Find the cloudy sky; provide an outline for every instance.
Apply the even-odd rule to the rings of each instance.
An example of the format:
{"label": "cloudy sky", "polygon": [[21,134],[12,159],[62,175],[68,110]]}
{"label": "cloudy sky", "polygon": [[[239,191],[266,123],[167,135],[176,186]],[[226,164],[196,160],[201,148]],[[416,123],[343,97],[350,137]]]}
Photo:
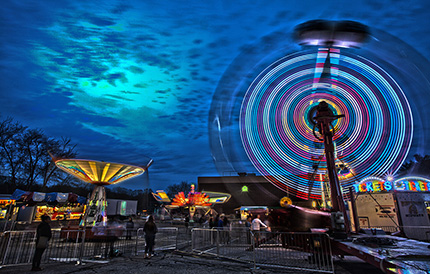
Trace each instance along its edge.
{"label": "cloudy sky", "polygon": [[[197,176],[218,175],[209,144],[208,122],[213,96],[221,80],[232,63],[250,47],[262,44],[262,39],[280,31],[290,34],[296,25],[312,19],[353,20],[384,31],[400,39],[427,58],[430,51],[430,2],[426,0],[412,1],[308,1],[187,1],[111,1],[3,0],[0,9],[0,93],[0,117],[11,116],[25,125],[43,129],[47,135],[54,137],[69,137],[77,146],[80,158],[140,164],[144,165],[151,157],[154,161],[149,173],[151,189],[160,189],[180,181],[197,182]],[[143,179],[124,182],[121,186],[139,189],[144,187]]]}

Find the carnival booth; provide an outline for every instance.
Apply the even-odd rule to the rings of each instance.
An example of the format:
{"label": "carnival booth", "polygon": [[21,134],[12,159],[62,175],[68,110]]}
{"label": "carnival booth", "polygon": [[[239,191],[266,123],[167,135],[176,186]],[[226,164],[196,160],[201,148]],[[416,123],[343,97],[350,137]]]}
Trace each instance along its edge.
{"label": "carnival booth", "polygon": [[404,177],[397,180],[390,179],[386,180],[375,177],[369,177],[354,185],[357,196],[355,203],[356,204],[357,216],[360,228],[380,228],[387,232],[401,231],[407,238],[430,241],[430,179],[419,177]]}
{"label": "carnival booth", "polygon": [[79,219],[83,213],[86,201],[86,198],[73,193],[64,193],[56,192],[48,193],[24,191],[17,188],[10,198],[16,206],[15,210],[13,210],[13,215],[11,220],[13,220],[31,223],[33,221],[40,221],[42,215],[46,215],[50,216],[52,220],[68,220]]}
{"label": "carnival booth", "polygon": [[10,197],[10,195],[0,195],[0,220],[4,220],[7,219],[8,215],[8,214],[15,203],[15,200],[11,200]]}

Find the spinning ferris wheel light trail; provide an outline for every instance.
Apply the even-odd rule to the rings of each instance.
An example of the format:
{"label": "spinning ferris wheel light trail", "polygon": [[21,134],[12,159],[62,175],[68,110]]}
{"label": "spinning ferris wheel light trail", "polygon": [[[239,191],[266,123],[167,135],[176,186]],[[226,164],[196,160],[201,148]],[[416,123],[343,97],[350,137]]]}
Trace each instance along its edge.
{"label": "spinning ferris wheel light trail", "polygon": [[[322,141],[316,140],[312,133],[316,123],[313,119],[317,112],[317,106],[324,100],[334,115],[344,114],[344,118],[333,121],[332,126],[335,131],[333,138],[337,152],[342,157],[341,161],[354,169],[352,173],[344,175],[340,183],[344,190],[350,188],[354,182],[372,174],[378,174],[382,176],[388,172],[393,173],[398,170],[409,152],[413,135],[413,121],[412,112],[407,98],[402,89],[386,71],[370,60],[354,53],[354,49],[360,46],[367,38],[367,29],[360,24],[327,22],[328,29],[320,28],[320,21],[299,26],[296,32],[299,42],[306,47],[301,51],[290,54],[272,63],[257,76],[249,86],[242,101],[239,120],[240,133],[242,144],[249,159],[257,170],[277,187],[304,199],[321,199],[321,179],[310,184],[310,174],[314,173],[314,159],[324,154],[324,146]],[[329,167],[323,165],[316,175],[322,174]]]}

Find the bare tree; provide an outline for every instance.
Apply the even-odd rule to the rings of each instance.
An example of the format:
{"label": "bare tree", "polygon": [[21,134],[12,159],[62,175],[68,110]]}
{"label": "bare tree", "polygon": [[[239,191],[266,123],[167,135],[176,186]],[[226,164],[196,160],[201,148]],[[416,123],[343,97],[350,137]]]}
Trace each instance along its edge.
{"label": "bare tree", "polygon": [[430,176],[430,156],[428,155],[423,156],[418,154],[415,154],[413,160],[408,161],[403,164],[399,170],[399,175],[404,176],[409,175],[413,175]]}
{"label": "bare tree", "polygon": [[181,183],[170,185],[167,188],[166,193],[167,193],[169,197],[173,197],[180,192],[184,192],[185,196],[190,191],[191,187],[191,183],[190,183],[183,181]]}
{"label": "bare tree", "polygon": [[76,157],[77,153],[75,149],[76,145],[71,145],[71,139],[62,137],[60,140],[52,140],[52,142],[48,144],[48,151],[51,157],[50,161],[46,162],[43,168],[42,167],[43,173],[43,181],[42,188],[45,189],[48,183],[51,178],[63,181],[63,180],[72,181],[69,174],[65,179],[63,172],[57,172],[59,171],[55,164],[54,160],[57,158],[61,159],[64,158],[72,158]]}
{"label": "bare tree", "polygon": [[3,169],[1,174],[10,178],[11,184],[16,186],[19,183],[23,183],[29,189],[38,182],[42,182],[43,189],[46,186],[51,178],[61,179],[65,179],[63,173],[58,171],[49,152],[59,158],[72,158],[76,156],[75,145],[71,145],[71,140],[63,137],[59,140],[47,137],[41,129],[29,129],[18,122],[15,122],[12,118],[8,117],[0,122],[0,162]]}
{"label": "bare tree", "polygon": [[23,167],[22,160],[24,156],[17,143],[17,140],[21,139],[24,133],[28,128],[15,121],[10,117],[8,117],[0,122],[0,162],[4,170],[1,172],[9,177],[10,177],[11,182],[14,186],[17,183],[19,175]]}
{"label": "bare tree", "polygon": [[49,161],[49,155],[47,149],[48,143],[53,141],[45,136],[41,129],[29,129],[23,134],[23,138],[18,139],[18,145],[24,156],[23,161],[24,171],[23,178],[25,175],[25,183],[28,189],[35,183],[37,178],[41,176],[43,167],[45,163]]}

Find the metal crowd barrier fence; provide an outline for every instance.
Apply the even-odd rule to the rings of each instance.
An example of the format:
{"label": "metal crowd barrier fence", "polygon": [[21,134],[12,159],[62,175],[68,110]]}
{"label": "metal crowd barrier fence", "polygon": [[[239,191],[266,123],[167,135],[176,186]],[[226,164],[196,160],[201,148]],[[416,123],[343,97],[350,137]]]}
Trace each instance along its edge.
{"label": "metal crowd barrier fence", "polygon": [[192,229],[192,236],[191,240],[193,252],[210,254],[218,256],[222,256],[243,261],[253,261],[252,252],[246,252],[250,247],[252,238],[249,229],[244,228],[224,228],[220,229],[216,228],[209,229],[199,228]]}
{"label": "metal crowd barrier fence", "polygon": [[[36,235],[36,231],[7,231],[1,235],[0,242],[0,265],[24,264],[28,264],[32,262],[33,256],[35,251]],[[81,248],[81,242],[84,237],[84,231],[52,231],[52,237],[42,257],[42,262],[47,263],[51,261],[79,261]]]}
{"label": "metal crowd barrier fence", "polygon": [[407,238],[413,239],[430,242],[430,226],[360,226],[360,229],[380,229],[389,234],[400,231],[402,231]]}
{"label": "metal crowd barrier fence", "polygon": [[[173,250],[177,249],[178,245],[178,228],[174,227],[164,227],[158,228],[158,232],[156,235],[155,240],[154,251]],[[144,253],[145,249],[145,234],[143,228],[139,228],[136,233],[135,246],[136,247],[135,254],[136,256],[140,253]]]}
{"label": "metal crowd barrier fence", "polygon": [[261,265],[284,267],[290,269],[327,273],[334,273],[334,269],[333,258],[331,248],[330,239],[328,235],[323,233],[289,232],[274,233],[270,232],[252,232],[254,246],[253,247],[256,264]]}
{"label": "metal crowd barrier fence", "polygon": [[34,253],[35,249],[35,243],[36,233],[33,231],[7,231],[1,235],[0,240],[0,265],[23,264],[30,263]]}
{"label": "metal crowd barrier fence", "polygon": [[[47,263],[54,261],[69,262],[79,262],[82,258],[81,248],[85,242],[85,231],[81,230],[65,230],[61,231],[57,230],[58,231],[52,231],[52,237],[48,243],[48,246],[44,253],[42,258],[42,262]],[[34,238],[33,249],[35,244],[35,239]]]}
{"label": "metal crowd barrier fence", "polygon": [[[245,228],[203,229],[195,227],[189,234],[186,230],[179,233],[178,227],[171,228],[159,228],[156,238],[155,251],[177,249],[183,236],[184,244],[191,242],[191,247],[193,252],[210,254],[250,263],[255,265],[280,267],[290,269],[329,273],[333,273],[333,262],[329,239],[326,234],[318,233],[252,232]],[[48,247],[43,254],[42,262],[47,263],[55,261],[66,262],[74,261],[79,262],[88,259],[107,259],[112,256],[138,254],[144,252],[145,242],[143,229],[139,228],[116,234],[109,232],[105,235],[99,235],[81,230],[70,230],[54,231]],[[35,231],[9,231],[0,235],[0,265],[25,264],[30,264],[34,255],[36,236]]]}
{"label": "metal crowd barrier fence", "polygon": [[253,263],[255,268],[256,265],[278,267],[289,269],[328,273],[334,273],[334,267],[330,241],[328,234],[320,233],[274,232],[252,232],[245,228],[224,229],[192,229],[192,251],[200,254],[204,253],[246,262]]}
{"label": "metal crowd barrier fence", "polygon": [[[66,262],[81,262],[82,260],[97,259],[107,259],[111,257],[122,255],[136,255],[140,252],[144,252],[145,242],[143,228],[124,230],[120,232],[107,229],[102,233],[95,233],[82,230],[52,230],[52,236],[42,257],[42,263],[47,263],[55,261]],[[0,265],[31,264],[35,251],[36,235],[36,231],[8,231],[0,235]],[[162,250],[177,249],[178,228],[159,228],[156,238],[155,250]]]}

